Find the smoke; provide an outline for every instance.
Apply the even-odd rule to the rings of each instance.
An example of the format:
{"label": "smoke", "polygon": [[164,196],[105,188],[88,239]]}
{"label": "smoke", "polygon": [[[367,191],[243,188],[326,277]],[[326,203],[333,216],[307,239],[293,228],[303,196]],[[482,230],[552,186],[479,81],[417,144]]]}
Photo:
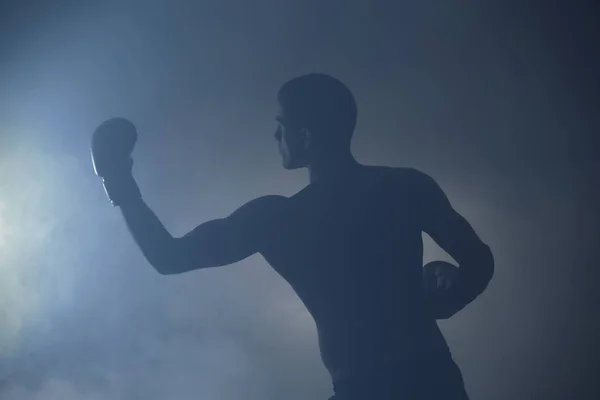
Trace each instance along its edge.
{"label": "smoke", "polygon": [[[205,3],[155,1],[93,7],[84,4],[66,9],[24,10],[0,29],[11,29],[2,66],[0,109],[0,395],[5,400],[52,399],[285,399],[328,398],[332,387],[319,358],[314,324],[290,287],[257,256],[236,265],[170,277],[158,276],[146,262],[127,233],[118,211],[109,205],[89,163],[89,134],[105,117],[128,116],[141,130],[133,168],[148,203],[177,236],[208,219],[223,216],[250,199],[268,193],[290,195],[303,186],[306,176],[281,170],[271,135],[276,87],[290,76],[314,70],[330,72],[351,85],[359,101],[360,119],[354,147],[359,161],[372,164],[416,166],[436,178],[451,200],[495,252],[497,273],[486,292],[457,316],[441,324],[473,398],[499,399],[576,398],[574,391],[586,383],[579,357],[590,352],[586,313],[591,314],[595,280],[581,275],[580,265],[594,266],[588,255],[595,244],[593,210],[582,197],[584,182],[570,167],[569,145],[586,119],[577,94],[566,91],[568,70],[557,71],[560,59],[541,55],[544,43],[518,18],[474,4],[449,12],[451,6],[407,8],[400,14],[354,4],[342,14],[315,1],[296,4],[262,2],[246,14],[245,3],[209,6]],[[425,261],[450,258],[426,238]],[[317,18],[318,30],[306,22]],[[331,40],[323,31],[336,31]]]}

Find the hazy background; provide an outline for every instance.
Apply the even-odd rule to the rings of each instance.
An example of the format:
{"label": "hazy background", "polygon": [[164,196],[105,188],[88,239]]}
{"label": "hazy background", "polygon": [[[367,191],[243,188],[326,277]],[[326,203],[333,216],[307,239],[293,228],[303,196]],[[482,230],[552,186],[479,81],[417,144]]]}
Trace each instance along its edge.
{"label": "hazy background", "polygon": [[[442,325],[473,400],[598,399],[597,295],[599,275],[592,252],[598,241],[598,135],[600,131],[599,17],[591,2],[463,1],[279,1],[136,0],[132,1],[27,2],[2,3],[0,19],[0,398],[8,400],[257,399],[327,399],[332,389],[318,356],[313,322],[287,285],[257,256],[232,266],[171,277],[158,276],[135,248],[116,209],[111,208],[91,167],[88,145],[93,128],[109,116],[125,116],[137,123],[141,136],[135,152],[135,172],[146,199],[173,234],[181,235],[206,219],[223,216],[248,200],[267,193],[292,194],[306,183],[305,171],[284,172],[273,139],[277,87],[291,77],[313,71],[331,73],[351,86],[359,104],[359,122],[353,148],[363,163],[414,166],[434,176],[496,254],[496,276],[481,299]],[[427,240],[426,261],[447,257]]]}

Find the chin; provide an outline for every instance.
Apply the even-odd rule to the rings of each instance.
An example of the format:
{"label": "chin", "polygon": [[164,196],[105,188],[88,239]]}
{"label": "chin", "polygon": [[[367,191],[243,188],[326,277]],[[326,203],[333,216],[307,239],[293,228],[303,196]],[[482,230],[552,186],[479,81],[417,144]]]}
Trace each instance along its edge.
{"label": "chin", "polygon": [[296,160],[284,159],[282,164],[283,164],[284,169],[289,170],[294,170],[299,169],[304,167],[306,166],[302,163],[296,162]]}
{"label": "chin", "polygon": [[299,168],[301,168],[292,164],[286,163],[284,161],[283,166],[283,168],[286,170],[294,170]]}

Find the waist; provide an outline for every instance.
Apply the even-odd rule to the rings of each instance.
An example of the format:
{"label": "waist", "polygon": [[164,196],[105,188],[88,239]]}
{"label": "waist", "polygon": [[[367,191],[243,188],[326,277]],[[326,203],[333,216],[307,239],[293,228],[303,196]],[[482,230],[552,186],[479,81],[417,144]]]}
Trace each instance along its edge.
{"label": "waist", "polygon": [[366,379],[368,377],[373,377],[380,375],[384,376],[387,371],[410,370],[423,363],[429,360],[435,360],[447,357],[451,357],[449,349],[444,342],[434,347],[399,351],[390,350],[386,352],[377,352],[362,355],[354,354],[344,360],[340,358],[334,361],[332,360],[328,363],[324,361],[331,378],[334,383]]}
{"label": "waist", "polygon": [[463,384],[459,369],[454,362],[448,349],[440,349],[427,352],[409,354],[401,359],[386,362],[360,371],[342,376],[333,379],[333,387],[336,395],[334,398],[348,399],[361,398],[370,398],[389,393],[404,394],[406,395],[429,384],[436,384],[435,380],[430,379],[432,375],[440,375],[452,380],[459,384]]}
{"label": "waist", "polygon": [[390,325],[380,326],[371,326],[365,329],[325,330],[317,328],[322,361],[329,372],[333,381],[352,376],[359,375],[374,369],[384,368],[395,365],[411,364],[417,360],[438,354],[448,354],[449,350],[446,342],[436,323],[432,320],[426,323],[418,324],[406,324],[398,329],[393,329]]}

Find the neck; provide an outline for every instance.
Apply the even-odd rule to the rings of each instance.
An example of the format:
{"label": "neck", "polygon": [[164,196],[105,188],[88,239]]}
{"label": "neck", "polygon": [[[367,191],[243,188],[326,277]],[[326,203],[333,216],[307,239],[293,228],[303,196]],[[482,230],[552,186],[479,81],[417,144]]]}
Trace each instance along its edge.
{"label": "neck", "polygon": [[323,157],[319,157],[308,165],[309,176],[309,180],[311,184],[319,182],[336,180],[335,179],[339,176],[354,168],[359,165],[350,152],[346,151],[335,154],[330,153]]}

